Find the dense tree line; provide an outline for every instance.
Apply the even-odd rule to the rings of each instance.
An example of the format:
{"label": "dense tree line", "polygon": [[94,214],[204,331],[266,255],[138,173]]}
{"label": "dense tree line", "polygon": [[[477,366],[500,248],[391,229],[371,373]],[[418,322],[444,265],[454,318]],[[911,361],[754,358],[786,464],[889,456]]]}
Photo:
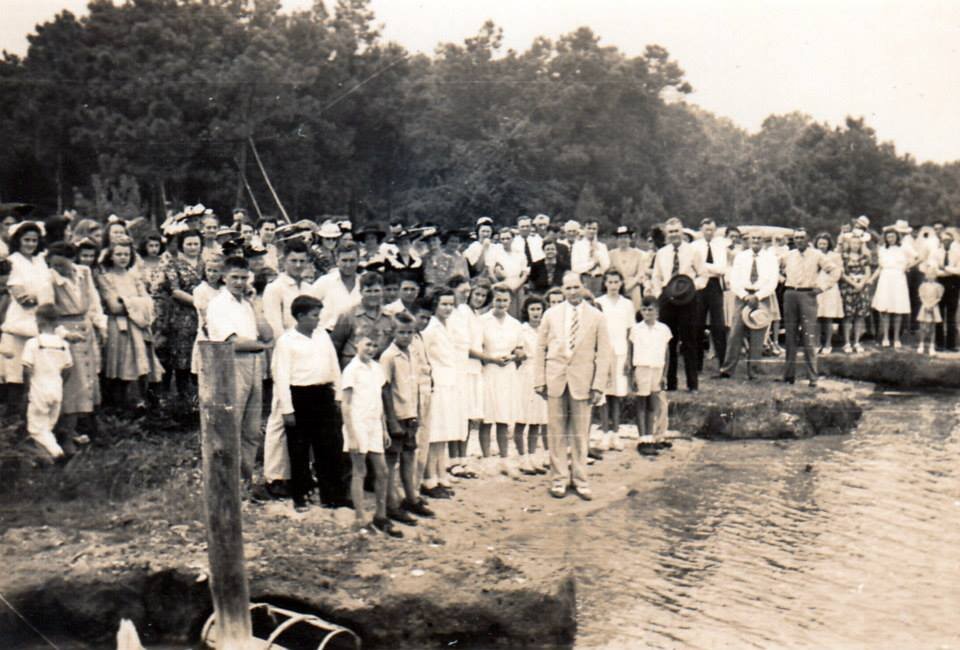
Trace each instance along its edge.
{"label": "dense tree line", "polygon": [[585,27],[554,40],[540,37],[524,52],[503,49],[501,30],[489,22],[463,44],[442,43],[432,56],[413,55],[382,39],[366,0],[339,0],[329,8],[318,0],[310,11],[281,13],[279,0],[130,0],[122,4],[93,0],[84,19],[65,12],[37,28],[25,58],[6,54],[0,64],[0,200],[34,201],[48,211],[71,206],[99,217],[105,212],[162,214],[163,206],[202,201],[224,212],[236,205],[251,206],[251,193],[265,210],[275,208],[251,153],[253,141],[291,215],[347,214],[359,221],[396,218],[461,224],[483,213],[509,220],[521,213],[545,212],[561,218],[590,215],[609,222],[653,223],[672,213],[695,221],[709,215],[723,222],[801,224],[819,228],[865,212],[883,223],[901,217],[915,223],[960,217],[960,164],[919,164],[878,139],[861,118],[833,128],[800,113],[770,116],[755,135],[683,101],[692,88],[679,64],[661,46],[649,45],[641,56],[628,57]]}

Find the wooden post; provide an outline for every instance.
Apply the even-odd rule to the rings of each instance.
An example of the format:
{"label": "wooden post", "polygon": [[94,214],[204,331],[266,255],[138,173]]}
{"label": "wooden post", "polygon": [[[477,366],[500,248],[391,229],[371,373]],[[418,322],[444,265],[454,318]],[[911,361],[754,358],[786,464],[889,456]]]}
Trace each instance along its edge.
{"label": "wooden post", "polygon": [[241,447],[239,430],[234,416],[236,384],[234,366],[234,345],[230,343],[204,341],[199,343],[200,360],[199,389],[201,424],[203,481],[210,575],[210,586],[216,620],[216,648],[232,650],[257,647],[253,640],[249,604],[249,590],[245,571],[242,536],[240,490]]}

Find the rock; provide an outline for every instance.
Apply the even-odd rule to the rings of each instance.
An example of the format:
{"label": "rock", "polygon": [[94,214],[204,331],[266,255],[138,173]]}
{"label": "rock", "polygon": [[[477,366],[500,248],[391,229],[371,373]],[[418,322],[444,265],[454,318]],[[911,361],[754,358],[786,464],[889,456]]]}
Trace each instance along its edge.
{"label": "rock", "polygon": [[703,387],[699,393],[672,392],[669,398],[670,427],[706,439],[766,439],[807,438],[812,436],[846,433],[853,429],[861,416],[862,410],[855,400],[839,391],[820,391],[803,386],[793,386],[768,382],[743,383],[733,382],[715,382]]}
{"label": "rock", "polygon": [[870,382],[887,386],[907,388],[960,388],[960,359],[955,358],[923,356],[913,351],[886,349],[861,355],[833,355],[819,358],[820,370],[827,374],[844,378]]}

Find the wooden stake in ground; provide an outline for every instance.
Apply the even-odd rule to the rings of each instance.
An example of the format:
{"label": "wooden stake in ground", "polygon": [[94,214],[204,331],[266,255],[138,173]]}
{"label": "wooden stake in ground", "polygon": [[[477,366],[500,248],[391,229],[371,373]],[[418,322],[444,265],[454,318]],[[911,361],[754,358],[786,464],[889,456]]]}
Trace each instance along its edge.
{"label": "wooden stake in ground", "polygon": [[275,190],[263,165],[254,141],[252,137],[248,137],[248,142],[253,153],[257,164],[265,181],[267,186],[283,217],[287,224],[293,223],[292,222]]}
{"label": "wooden stake in ground", "polygon": [[249,604],[249,590],[245,571],[242,536],[240,497],[240,435],[233,412],[235,397],[234,348],[233,343],[213,342],[199,342],[200,360],[199,387],[202,445],[202,463],[211,593],[216,619],[216,649],[242,650],[260,646],[253,640]]}

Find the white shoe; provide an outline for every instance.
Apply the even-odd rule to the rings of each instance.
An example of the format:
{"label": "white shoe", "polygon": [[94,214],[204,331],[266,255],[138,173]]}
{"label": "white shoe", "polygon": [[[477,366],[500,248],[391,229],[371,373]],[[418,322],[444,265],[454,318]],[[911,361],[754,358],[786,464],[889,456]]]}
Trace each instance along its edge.
{"label": "white shoe", "polygon": [[862,345],[858,343],[854,347],[856,353],[862,354],[866,351],[865,350]]}
{"label": "white shoe", "polygon": [[519,473],[510,460],[506,459],[500,459],[498,466],[500,474],[507,476],[512,479],[519,479],[520,477]]}
{"label": "white shoe", "polygon": [[934,346],[932,344],[929,348],[929,356],[933,357],[937,356],[937,353]]}
{"label": "white shoe", "polygon": [[613,434],[611,438],[611,442],[610,447],[612,450],[619,451],[624,451],[624,445],[620,438],[618,434]]}
{"label": "white shoe", "polygon": [[900,349],[902,348],[902,344],[901,341],[898,340],[893,343],[893,348],[896,349]]}
{"label": "white shoe", "polygon": [[531,474],[535,474],[536,472],[533,461],[530,455],[523,455],[520,465],[521,472]]}
{"label": "white shoe", "polygon": [[846,354],[852,354],[854,351],[854,347],[848,344],[843,347],[843,352]]}
{"label": "white shoe", "polygon": [[607,451],[610,447],[610,433],[603,433],[598,441],[591,446],[602,451]]}
{"label": "white shoe", "polygon": [[821,354],[824,356],[829,356],[832,352],[833,350],[831,345],[830,347],[826,347],[822,348]]}
{"label": "white shoe", "polygon": [[917,352],[920,354],[924,354],[924,345],[922,344],[920,344],[917,349]]}

